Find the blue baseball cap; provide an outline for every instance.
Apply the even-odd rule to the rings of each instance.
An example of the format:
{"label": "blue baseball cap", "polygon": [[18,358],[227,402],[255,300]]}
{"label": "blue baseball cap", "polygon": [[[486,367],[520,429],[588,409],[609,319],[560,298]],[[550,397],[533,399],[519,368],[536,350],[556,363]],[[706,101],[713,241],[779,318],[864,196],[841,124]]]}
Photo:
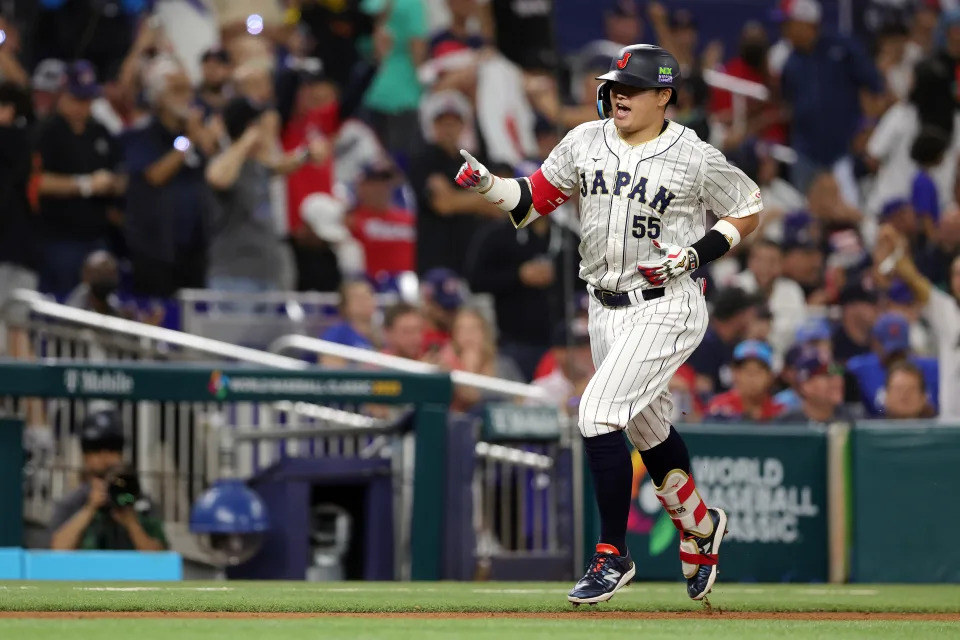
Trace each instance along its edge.
{"label": "blue baseball cap", "polygon": [[430,270],[423,277],[423,289],[424,295],[435,302],[441,307],[447,310],[454,310],[463,305],[466,297],[462,280],[454,271],[448,268],[439,267]]}
{"label": "blue baseball cap", "polygon": [[816,375],[840,375],[844,372],[842,366],[832,363],[827,359],[823,355],[818,349],[808,348],[803,350],[801,354],[794,365],[796,382],[801,383],[809,380]]}
{"label": "blue baseball cap", "polygon": [[874,326],[872,334],[873,338],[879,342],[884,356],[899,351],[905,351],[909,349],[909,321],[901,314],[893,312],[888,312],[881,315]]}
{"label": "blue baseball cap", "polygon": [[773,353],[771,347],[767,343],[757,340],[745,340],[737,345],[734,350],[733,359],[735,363],[740,363],[747,360],[754,359],[759,361],[771,369],[773,368]]}
{"label": "blue baseball cap", "polygon": [[916,299],[911,289],[901,280],[898,279],[893,281],[886,294],[889,301],[899,304],[906,305],[913,304]]}
{"label": "blue baseball cap", "polygon": [[68,66],[66,72],[66,88],[68,93],[81,100],[93,100],[101,95],[101,88],[97,81],[96,71],[92,63],[86,60],[78,60]]}
{"label": "blue baseball cap", "polygon": [[882,207],[880,213],[880,219],[885,220],[894,213],[898,211],[902,208],[910,205],[909,201],[903,198],[895,198],[887,201]]}
{"label": "blue baseball cap", "polygon": [[829,322],[824,318],[812,318],[804,322],[801,326],[797,328],[795,335],[795,343],[802,344],[819,340],[825,340],[830,339],[832,333]]}

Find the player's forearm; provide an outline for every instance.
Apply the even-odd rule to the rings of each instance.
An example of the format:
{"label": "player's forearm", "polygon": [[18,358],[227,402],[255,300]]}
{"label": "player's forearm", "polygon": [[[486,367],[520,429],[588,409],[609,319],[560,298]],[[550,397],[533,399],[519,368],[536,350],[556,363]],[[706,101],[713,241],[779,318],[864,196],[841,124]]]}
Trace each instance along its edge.
{"label": "player's forearm", "polygon": [[697,254],[691,258],[695,264],[690,267],[697,268],[719,259],[740,243],[742,239],[754,231],[759,226],[760,216],[755,214],[741,218],[725,218],[719,221],[705,236],[694,243],[690,248]]}
{"label": "player's forearm", "polygon": [[543,175],[539,170],[529,177],[520,179],[492,177],[491,185],[479,193],[490,203],[509,214],[512,223],[518,229],[526,226],[536,219],[553,211],[567,200],[568,196],[555,187]]}

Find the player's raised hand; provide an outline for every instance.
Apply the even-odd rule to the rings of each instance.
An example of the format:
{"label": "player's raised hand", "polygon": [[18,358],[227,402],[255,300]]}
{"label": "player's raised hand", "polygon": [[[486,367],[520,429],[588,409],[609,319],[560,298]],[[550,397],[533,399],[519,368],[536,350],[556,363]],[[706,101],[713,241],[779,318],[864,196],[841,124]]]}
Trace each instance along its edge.
{"label": "player's raised hand", "polygon": [[461,149],[460,154],[466,160],[461,166],[456,177],[457,184],[463,188],[480,191],[487,189],[490,185],[492,177],[488,169],[471,155],[468,151]]}
{"label": "player's raised hand", "polygon": [[699,257],[693,247],[682,247],[670,244],[662,245],[653,239],[654,246],[665,253],[665,257],[659,260],[639,263],[638,272],[654,286],[662,286],[686,272],[696,270],[699,265]]}

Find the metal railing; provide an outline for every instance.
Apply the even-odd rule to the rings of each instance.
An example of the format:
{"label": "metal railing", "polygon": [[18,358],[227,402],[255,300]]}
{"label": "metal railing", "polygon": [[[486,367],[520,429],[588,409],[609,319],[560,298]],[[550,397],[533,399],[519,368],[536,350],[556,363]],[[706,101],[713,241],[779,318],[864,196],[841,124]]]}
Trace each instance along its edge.
{"label": "metal railing", "polygon": [[[442,370],[437,366],[399,357],[300,335],[288,335],[277,339],[267,348],[271,353],[280,354],[290,351],[306,352],[316,355],[327,355],[358,363],[377,366],[382,368],[413,373],[434,373]],[[544,399],[545,395],[542,389],[529,384],[516,382],[485,375],[462,371],[452,371],[450,375],[454,384],[470,387],[484,392],[521,399],[540,400]]]}
{"label": "metal railing", "polygon": [[[214,291],[203,289],[180,290],[177,295],[179,305],[182,330],[190,334],[263,349],[277,337],[292,333],[301,333],[307,335],[320,335],[338,320],[340,297],[338,293],[276,291],[252,294]],[[392,293],[375,294],[378,309],[398,302],[399,295]]]}
{"label": "metal railing", "polygon": [[[186,529],[192,502],[220,472],[215,428],[229,428],[235,436],[235,472],[246,478],[286,456],[360,457],[397,455],[395,467],[399,479],[410,473],[409,444],[383,433],[385,420],[355,411],[305,402],[130,402],[114,403],[123,420],[127,445],[126,458],[137,466],[144,488],[155,500],[178,549],[190,544]],[[303,360],[61,305],[32,291],[15,291],[11,304],[26,306],[30,319],[23,323],[24,314],[3,314],[30,332],[35,356],[98,362],[141,360],[178,362],[216,359],[291,370],[304,370],[315,366]],[[478,536],[478,557],[495,549],[515,553],[557,550],[553,462],[547,447],[534,452],[524,448],[477,442],[473,478],[474,522]],[[59,397],[43,402],[42,418],[28,432],[35,443],[26,485],[25,516],[38,523],[47,522],[54,502],[63,497],[79,479],[81,456],[76,426],[88,412],[98,410],[98,402]],[[438,371],[435,366],[300,336],[284,336],[271,346],[279,351],[296,350],[328,354],[348,360],[416,374]],[[464,372],[452,372],[452,381],[503,397],[543,400],[541,390],[530,385]],[[28,399],[21,398],[11,411],[25,416]]]}
{"label": "metal railing", "polygon": [[[710,87],[730,92],[732,96],[732,125],[740,131],[746,128],[748,120],[748,99],[765,102],[770,100],[771,94],[768,88],[763,84],[751,81],[711,69],[703,69],[703,81]],[[771,144],[769,153],[777,160],[786,164],[794,164],[797,160],[797,154],[792,148],[778,144]]]}

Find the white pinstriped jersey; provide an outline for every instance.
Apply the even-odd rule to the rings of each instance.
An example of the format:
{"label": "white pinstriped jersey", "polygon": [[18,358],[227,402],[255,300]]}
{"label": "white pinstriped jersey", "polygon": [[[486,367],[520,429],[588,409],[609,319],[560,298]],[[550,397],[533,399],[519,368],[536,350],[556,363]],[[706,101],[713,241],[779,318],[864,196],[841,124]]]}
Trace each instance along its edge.
{"label": "white pinstriped jersey", "polygon": [[759,187],[739,169],[731,165],[719,151],[703,141],[690,129],[671,121],[660,136],[643,144],[631,145],[621,139],[612,119],[585,123],[571,130],[551,153],[541,168],[544,178],[568,196],[578,189],[582,236],[580,277],[592,286],[613,291],[628,291],[652,286],[637,272],[637,263],[660,259],[665,255],[653,246],[652,241],[684,247],[691,245],[706,234],[706,209],[712,210],[717,217],[745,217],[763,210]]}

